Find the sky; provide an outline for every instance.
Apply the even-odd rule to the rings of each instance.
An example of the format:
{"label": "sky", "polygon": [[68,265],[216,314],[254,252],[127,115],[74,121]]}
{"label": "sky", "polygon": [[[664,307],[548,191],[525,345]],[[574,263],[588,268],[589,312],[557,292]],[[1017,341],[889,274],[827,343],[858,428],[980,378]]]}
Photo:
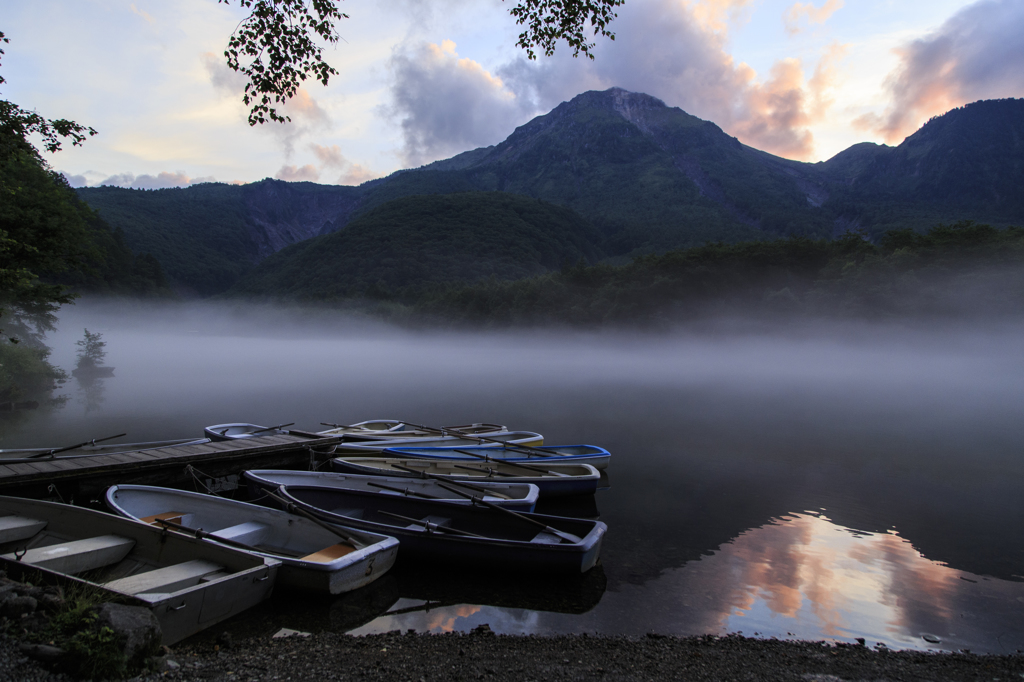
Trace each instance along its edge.
{"label": "sky", "polygon": [[341,0],[341,9],[350,16],[339,24],[340,42],[327,47],[324,58],[340,72],[326,87],[308,80],[285,110],[293,122],[249,127],[241,97],[245,80],[224,65],[223,50],[245,12],[235,0],[227,5],[210,0],[4,0],[1,29],[10,41],[0,64],[0,97],[50,118],[69,118],[100,131],[80,148],[67,148],[47,159],[76,186],[107,184],[151,189],[212,181],[246,183],[268,178],[351,185],[504,140],[518,126],[583,92],[617,87],[649,94],[715,124],[744,143],[784,157],[812,162],[824,160],[858,142],[898,144],[933,116],[978,99],[1024,96],[1024,1],[1011,0],[627,0],[612,27],[616,40],[595,39],[594,60],[575,58],[563,42],[553,57],[531,61],[514,45],[520,30],[508,12],[514,0]]}

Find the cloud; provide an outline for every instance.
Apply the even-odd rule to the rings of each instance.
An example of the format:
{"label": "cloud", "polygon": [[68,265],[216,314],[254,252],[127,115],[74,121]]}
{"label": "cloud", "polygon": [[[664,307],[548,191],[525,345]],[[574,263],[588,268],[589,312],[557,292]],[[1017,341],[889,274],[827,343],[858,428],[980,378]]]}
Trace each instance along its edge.
{"label": "cloud", "polygon": [[929,118],[957,106],[977,100],[1020,96],[1024,91],[1024,41],[1024,4],[1017,0],[985,0],[968,6],[949,19],[934,33],[905,45],[897,51],[901,65],[887,77],[885,86],[891,101],[884,114],[868,113],[853,122],[858,129],[874,132],[889,142],[899,142]]}
{"label": "cloud", "polygon": [[828,0],[820,7],[815,7],[812,2],[803,3],[797,2],[788,8],[783,16],[786,33],[792,35],[796,34],[805,28],[800,25],[801,18],[806,18],[808,24],[823,24],[833,14],[844,6],[844,0]]}
{"label": "cloud", "polygon": [[[390,95],[391,103],[381,111],[400,123],[404,142],[401,154],[404,162],[410,165],[419,165],[475,147],[491,145],[503,140],[523,118],[524,103],[504,85],[502,79],[488,72],[477,62],[458,56],[455,43],[447,39],[440,44],[424,43],[399,46],[389,62],[391,74]],[[524,107],[533,110],[527,102]]]}
{"label": "cloud", "polygon": [[[329,128],[331,120],[328,114],[304,88],[300,87],[295,96],[284,104],[277,106],[278,112],[291,118],[291,122],[285,123],[270,122],[256,127],[276,138],[284,149],[286,158],[290,158],[300,140],[313,133]],[[205,52],[200,58],[214,88],[221,96],[241,102],[248,80],[244,75],[229,68],[222,57],[212,52]]]}
{"label": "cloud", "polygon": [[86,178],[90,175],[96,175],[92,170],[83,175],[73,176],[64,175],[70,179],[83,180],[82,184],[71,184],[76,187],[87,186],[114,186],[139,189],[162,189],[174,187],[183,187],[206,182],[217,182],[216,177],[210,176],[192,178],[183,172],[161,172],[156,175],[143,174],[137,176],[129,172],[111,175],[94,183],[89,183]]}
{"label": "cloud", "polygon": [[240,99],[244,92],[247,79],[244,75],[229,68],[226,64],[223,56],[212,52],[207,52],[200,55],[200,59],[210,78],[211,83],[218,92],[223,96]]}
{"label": "cloud", "polygon": [[308,164],[300,167],[293,165],[283,165],[279,171],[273,176],[277,179],[289,182],[316,182],[319,178],[320,172],[313,164]]}
{"label": "cloud", "polygon": [[88,185],[88,179],[83,175],[72,175],[62,171],[61,173],[67,181],[70,186],[74,188],[84,187]]}
{"label": "cloud", "polygon": [[311,143],[310,147],[320,162],[322,171],[330,168],[342,171],[335,183],[343,185],[358,185],[379,176],[366,167],[352,162],[345,158],[338,145],[326,146]]}
{"label": "cloud", "polygon": [[746,10],[753,4],[753,0],[699,0],[701,1],[684,3],[691,11],[693,17],[701,28],[708,31],[719,33],[725,33],[730,25],[740,23],[746,19]]}
{"label": "cloud", "polygon": [[138,9],[134,4],[130,4],[130,11],[135,14],[139,16],[152,26],[156,23],[154,18],[150,15],[144,11]]}

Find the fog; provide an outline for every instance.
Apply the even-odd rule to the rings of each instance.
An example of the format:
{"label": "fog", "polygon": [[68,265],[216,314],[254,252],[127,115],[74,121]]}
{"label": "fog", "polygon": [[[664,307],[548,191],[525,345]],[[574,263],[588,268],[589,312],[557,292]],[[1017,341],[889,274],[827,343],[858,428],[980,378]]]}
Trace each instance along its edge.
{"label": "fog", "polygon": [[[204,425],[236,421],[319,430],[318,423],[391,418],[436,425],[486,421],[541,432],[549,443],[594,443],[613,452],[609,489],[595,499],[610,529],[602,559],[608,592],[585,617],[504,611],[490,620],[545,631],[573,629],[683,632],[744,629],[720,615],[735,610],[740,587],[729,587],[718,611],[690,613],[688,593],[723,593],[696,582],[721,554],[779,567],[778,553],[749,549],[760,541],[777,548],[778,527],[804,527],[801,557],[816,556],[828,535],[819,524],[858,530],[865,541],[829,555],[865,558],[869,546],[893,568],[876,580],[884,601],[920,578],[905,578],[909,557],[953,573],[948,603],[1006,604],[1024,596],[1024,359],[1024,320],[854,322],[805,320],[770,324],[731,317],[658,333],[528,330],[464,332],[404,329],[374,320],[316,309],[82,301],[61,311],[59,329],[48,337],[54,363],[71,370],[83,328],[102,333],[115,375],[87,393],[73,378],[61,389],[69,398],[64,408],[38,411],[7,424],[0,448],[56,446],[128,431],[127,442],[200,436]],[[766,616],[759,632],[844,637],[879,629],[878,639],[912,646],[914,628],[942,629],[928,617],[865,615],[870,625],[835,628],[762,598]],[[1014,613],[984,616],[990,606],[976,606],[977,637],[950,636],[958,645],[984,651],[994,625],[1024,634],[1024,618]],[[1007,594],[997,600],[964,598],[961,576],[987,576]],[[783,582],[817,605],[806,579]],[[670,617],[640,605],[660,602],[679,605]],[[747,570],[739,580],[756,593],[762,589]],[[897,619],[906,637],[883,637]],[[814,561],[803,560],[800,571],[813,571]]]}

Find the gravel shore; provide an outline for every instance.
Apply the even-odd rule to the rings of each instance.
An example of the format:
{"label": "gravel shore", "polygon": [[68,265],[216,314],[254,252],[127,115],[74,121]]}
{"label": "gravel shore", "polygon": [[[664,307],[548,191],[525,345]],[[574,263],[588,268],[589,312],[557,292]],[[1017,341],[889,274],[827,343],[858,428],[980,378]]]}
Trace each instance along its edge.
{"label": "gravel shore", "polygon": [[[1024,655],[1004,656],[893,651],[820,643],[753,639],[738,636],[681,638],[649,635],[641,638],[589,636],[497,636],[484,629],[470,634],[388,634],[357,637],[327,633],[278,639],[259,638],[215,644],[210,641],[180,645],[164,658],[163,671],[140,677],[144,680],[373,680],[428,682],[435,680],[480,680],[525,682],[529,680],[794,680],[817,682],[903,680],[1024,680]],[[0,640],[0,679],[51,681],[69,679],[46,672],[19,652],[15,641],[4,638]]]}

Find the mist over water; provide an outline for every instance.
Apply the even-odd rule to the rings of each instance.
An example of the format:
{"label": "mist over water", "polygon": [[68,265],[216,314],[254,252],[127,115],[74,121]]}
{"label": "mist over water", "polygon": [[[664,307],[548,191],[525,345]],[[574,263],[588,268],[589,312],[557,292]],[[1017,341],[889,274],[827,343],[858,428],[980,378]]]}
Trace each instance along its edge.
{"label": "mist over water", "polygon": [[6,425],[0,448],[57,446],[127,431],[126,442],[201,436],[204,425],[236,421],[319,430],[319,422],[349,423],[378,417],[435,425],[486,421],[541,432],[549,444],[594,443],[614,453],[609,486],[594,501],[609,530],[603,553],[604,580],[592,602],[566,613],[487,600],[416,610],[428,597],[400,593],[381,609],[406,612],[368,620],[362,630],[470,628],[481,622],[507,632],[716,632],[883,641],[891,646],[1007,652],[1024,645],[1024,320],[752,323],[736,317],[664,333],[532,331],[488,332],[415,331],[324,311],[206,305],[150,305],[86,301],[63,310],[58,331],[49,337],[54,363],[71,370],[83,328],[102,333],[114,377],[88,393],[72,378],[62,391],[70,397],[64,409],[42,410]]}

